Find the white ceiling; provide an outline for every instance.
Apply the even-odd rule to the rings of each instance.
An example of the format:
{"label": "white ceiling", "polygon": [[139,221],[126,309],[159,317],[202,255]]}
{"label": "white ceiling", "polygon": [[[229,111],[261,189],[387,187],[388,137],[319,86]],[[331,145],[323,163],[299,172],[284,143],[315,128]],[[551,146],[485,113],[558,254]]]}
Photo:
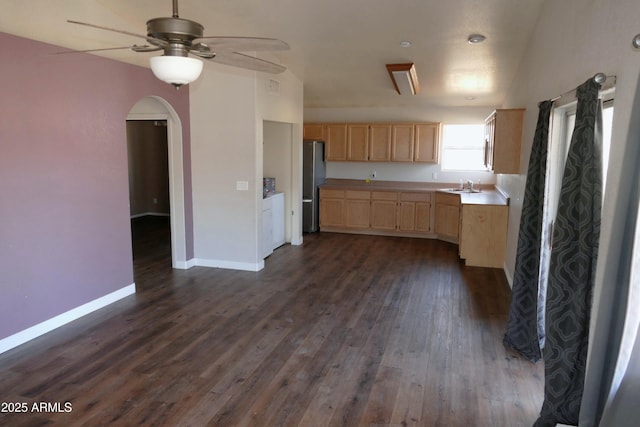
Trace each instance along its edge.
{"label": "white ceiling", "polygon": [[[290,44],[291,50],[264,57],[288,67],[304,84],[304,107],[445,106],[497,106],[501,104],[521,61],[544,0],[180,0],[180,17],[204,24],[206,35],[252,36],[280,38]],[[151,18],[171,15],[171,0],[1,0],[0,31],[78,50],[133,45],[141,40],[120,34],[72,25],[66,19],[82,21],[142,34],[146,33],[145,22]],[[386,71],[385,63],[415,62],[421,90],[420,95],[397,95]],[[114,50],[98,54],[117,60],[147,66],[149,53],[135,53],[129,50]],[[467,38],[470,33],[483,33],[488,39],[481,45],[468,45]],[[399,45],[402,40],[412,41],[412,47],[402,49]],[[206,67],[226,67],[207,63]]]}

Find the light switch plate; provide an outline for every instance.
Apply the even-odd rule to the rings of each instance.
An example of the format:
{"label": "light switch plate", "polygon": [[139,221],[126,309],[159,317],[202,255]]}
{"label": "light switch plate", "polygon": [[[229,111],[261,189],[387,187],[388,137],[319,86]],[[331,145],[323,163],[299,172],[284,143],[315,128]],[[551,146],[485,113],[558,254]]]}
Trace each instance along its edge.
{"label": "light switch plate", "polygon": [[236,181],[236,190],[239,191],[248,191],[248,181]]}

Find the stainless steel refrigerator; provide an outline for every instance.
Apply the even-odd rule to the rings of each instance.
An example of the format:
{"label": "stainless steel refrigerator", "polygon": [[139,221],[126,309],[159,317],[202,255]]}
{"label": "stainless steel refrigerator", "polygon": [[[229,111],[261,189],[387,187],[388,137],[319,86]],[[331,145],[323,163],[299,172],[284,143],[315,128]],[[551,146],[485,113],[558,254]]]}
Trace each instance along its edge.
{"label": "stainless steel refrigerator", "polygon": [[315,232],[319,230],[319,186],[325,182],[324,142],[304,140],[303,143],[303,195],[302,205],[303,221],[303,232]]}

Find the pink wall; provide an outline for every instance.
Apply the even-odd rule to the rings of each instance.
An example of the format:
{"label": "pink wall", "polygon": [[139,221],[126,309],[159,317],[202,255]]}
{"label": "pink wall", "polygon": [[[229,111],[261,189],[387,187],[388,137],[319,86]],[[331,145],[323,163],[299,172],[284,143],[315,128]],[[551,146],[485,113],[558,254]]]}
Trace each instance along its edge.
{"label": "pink wall", "polygon": [[136,102],[147,95],[161,96],[172,105],[182,120],[185,166],[185,216],[187,223],[187,260],[193,256],[190,162],[189,87],[177,91],[171,86],[156,80],[148,69],[105,59],[91,54],[49,55],[61,48],[26,39],[0,33],[0,80],[2,87],[0,94],[0,339],[8,336],[133,283],[128,196],[128,176],[126,142],[126,117]]}

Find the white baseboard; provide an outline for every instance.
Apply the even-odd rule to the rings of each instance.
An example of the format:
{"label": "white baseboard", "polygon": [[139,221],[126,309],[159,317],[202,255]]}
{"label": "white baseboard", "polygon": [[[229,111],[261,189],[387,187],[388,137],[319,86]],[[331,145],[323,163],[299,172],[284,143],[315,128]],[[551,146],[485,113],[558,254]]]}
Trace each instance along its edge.
{"label": "white baseboard", "polygon": [[247,271],[261,271],[264,267],[264,259],[257,263],[247,263],[221,260],[201,259],[197,258],[193,260],[196,266],[212,267],[217,268],[229,269]]}
{"label": "white baseboard", "polygon": [[191,268],[197,265],[195,259],[189,259],[191,260],[183,261],[176,261],[172,267],[175,269],[181,269],[186,270]]}
{"label": "white baseboard", "polygon": [[135,283],[134,283],[82,305],[24,330],[0,340],[0,354],[47,333],[90,313],[135,293]]}

